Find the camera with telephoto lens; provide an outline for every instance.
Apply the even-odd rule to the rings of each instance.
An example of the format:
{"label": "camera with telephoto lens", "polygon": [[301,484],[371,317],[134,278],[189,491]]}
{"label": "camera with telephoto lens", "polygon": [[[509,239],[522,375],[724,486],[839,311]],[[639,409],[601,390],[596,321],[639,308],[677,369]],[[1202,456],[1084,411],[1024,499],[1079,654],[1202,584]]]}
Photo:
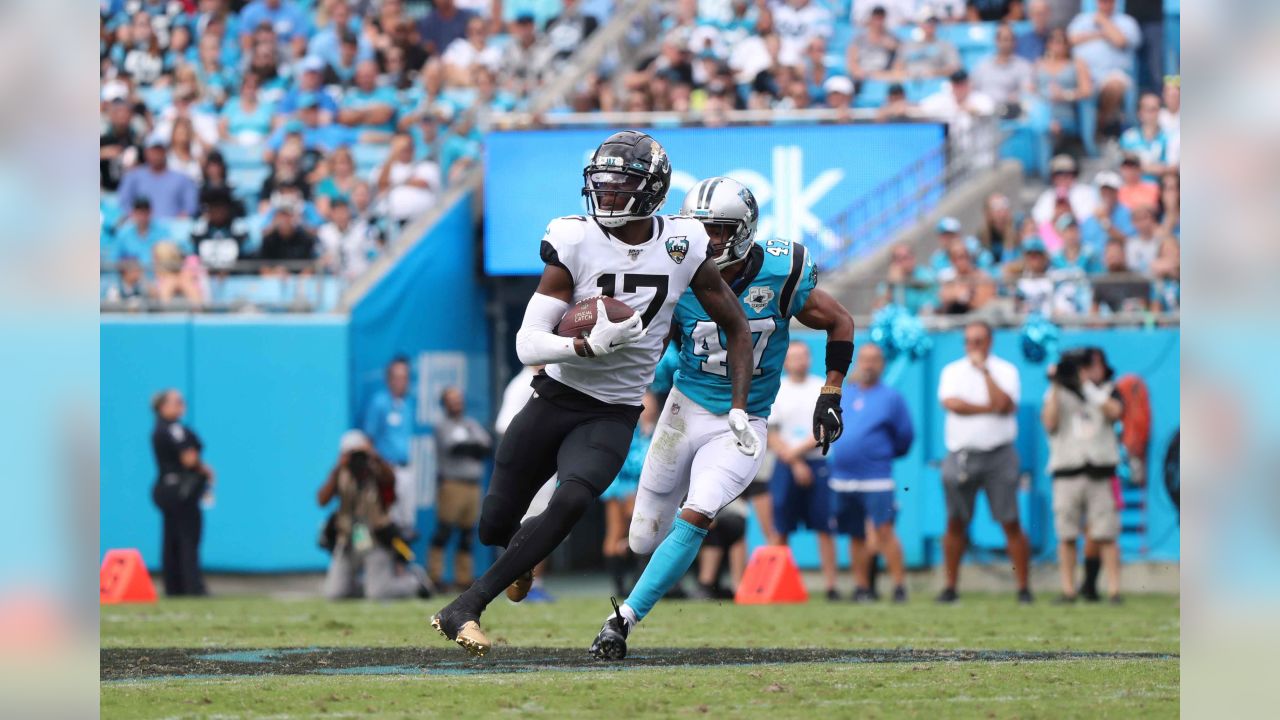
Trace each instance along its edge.
{"label": "camera with telephoto lens", "polygon": [[371,459],[369,453],[364,450],[356,450],[349,454],[347,461],[347,468],[357,480],[361,480],[369,475],[371,466]]}
{"label": "camera with telephoto lens", "polygon": [[1063,352],[1050,379],[1059,386],[1072,392],[1078,396],[1083,397],[1080,375],[1080,371],[1091,363],[1093,349],[1085,346],[1080,348],[1073,348]]}

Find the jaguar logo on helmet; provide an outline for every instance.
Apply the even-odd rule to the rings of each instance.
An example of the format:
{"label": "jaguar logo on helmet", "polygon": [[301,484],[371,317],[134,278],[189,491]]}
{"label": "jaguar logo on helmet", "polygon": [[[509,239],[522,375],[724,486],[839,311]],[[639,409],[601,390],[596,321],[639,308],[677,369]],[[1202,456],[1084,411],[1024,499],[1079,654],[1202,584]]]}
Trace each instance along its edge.
{"label": "jaguar logo on helmet", "polygon": [[664,203],[670,186],[671,167],[668,156],[659,143],[647,134],[635,131],[621,131],[607,138],[594,152],[584,171],[584,183],[582,194],[586,201],[588,213],[603,227],[616,227],[654,215]]}
{"label": "jaguar logo on helmet", "polygon": [[666,249],[672,260],[678,264],[682,263],[687,255],[689,248],[689,243],[686,236],[677,236],[669,238],[666,242]]}

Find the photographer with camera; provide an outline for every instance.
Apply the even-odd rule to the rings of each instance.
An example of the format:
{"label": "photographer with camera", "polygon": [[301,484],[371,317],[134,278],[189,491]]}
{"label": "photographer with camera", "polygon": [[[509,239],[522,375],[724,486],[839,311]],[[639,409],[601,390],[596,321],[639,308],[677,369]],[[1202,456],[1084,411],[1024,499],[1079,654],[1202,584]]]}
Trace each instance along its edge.
{"label": "photographer with camera", "polygon": [[[363,569],[363,596],[372,599],[390,599],[417,596],[429,598],[430,592],[421,569],[411,564],[412,554],[388,512],[395,499],[395,475],[391,466],[379,456],[361,430],[348,430],[340,440],[340,458],[317,495],[322,508],[337,496],[340,506],[329,519],[321,539],[321,545],[333,554],[323,586],[324,597],[334,600],[360,596],[358,576]],[[404,561],[398,573],[397,560]]]}
{"label": "photographer with camera", "polygon": [[[1120,529],[1120,518],[1111,482],[1119,462],[1119,447],[1113,424],[1122,417],[1123,405],[1112,381],[1113,373],[1101,348],[1086,347],[1068,350],[1050,371],[1051,384],[1045,395],[1040,417],[1049,437],[1049,471],[1053,478],[1053,505],[1056,532],[1059,541],[1058,556],[1063,593],[1059,602],[1074,602],[1077,597],[1074,581],[1078,536],[1083,521],[1087,527],[1088,539],[1098,545],[1108,579],[1111,602],[1119,602],[1119,550],[1116,542]],[[1097,566],[1087,560],[1086,576],[1085,588],[1096,587]]]}
{"label": "photographer with camera", "polygon": [[165,389],[156,394],[150,403],[157,420],[151,438],[158,474],[151,496],[163,515],[162,571],[166,596],[207,595],[199,561],[199,548],[202,532],[202,500],[210,490],[215,475],[202,459],[203,444],[196,433],[181,422],[186,410],[185,401],[181,393],[173,389]]}

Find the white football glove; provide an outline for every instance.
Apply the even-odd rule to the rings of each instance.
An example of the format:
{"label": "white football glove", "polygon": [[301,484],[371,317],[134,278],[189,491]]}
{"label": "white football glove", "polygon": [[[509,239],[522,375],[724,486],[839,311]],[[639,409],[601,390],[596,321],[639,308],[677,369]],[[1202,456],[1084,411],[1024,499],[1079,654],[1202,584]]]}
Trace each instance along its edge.
{"label": "white football glove", "polygon": [[755,431],[751,428],[747,414],[742,409],[734,408],[728,413],[728,424],[737,441],[737,449],[742,453],[754,459],[758,457],[762,450],[762,444]]}
{"label": "white football glove", "polygon": [[609,320],[603,300],[598,300],[596,312],[597,319],[592,329],[585,339],[595,357],[606,355],[624,346],[634,343],[643,337],[645,333],[642,319],[637,312],[625,320],[616,323]]}

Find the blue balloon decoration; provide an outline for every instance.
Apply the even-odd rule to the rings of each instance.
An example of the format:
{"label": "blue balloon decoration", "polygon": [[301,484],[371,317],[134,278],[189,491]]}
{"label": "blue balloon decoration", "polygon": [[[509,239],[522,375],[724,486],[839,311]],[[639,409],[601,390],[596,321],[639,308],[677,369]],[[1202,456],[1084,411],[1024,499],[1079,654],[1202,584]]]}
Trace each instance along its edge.
{"label": "blue balloon decoration", "polygon": [[874,314],[870,334],[871,340],[881,348],[887,361],[892,361],[902,355],[911,360],[918,360],[928,353],[932,346],[932,340],[925,330],[921,321],[900,305],[887,305]]}
{"label": "blue balloon decoration", "polygon": [[1029,361],[1035,363],[1054,362],[1058,359],[1059,327],[1040,314],[1034,313],[1028,316],[1021,330],[1021,346],[1024,357]]}

